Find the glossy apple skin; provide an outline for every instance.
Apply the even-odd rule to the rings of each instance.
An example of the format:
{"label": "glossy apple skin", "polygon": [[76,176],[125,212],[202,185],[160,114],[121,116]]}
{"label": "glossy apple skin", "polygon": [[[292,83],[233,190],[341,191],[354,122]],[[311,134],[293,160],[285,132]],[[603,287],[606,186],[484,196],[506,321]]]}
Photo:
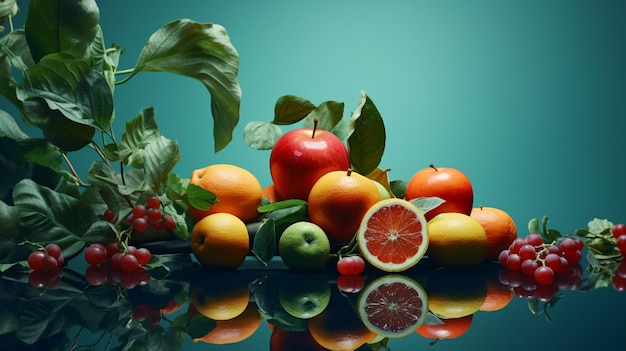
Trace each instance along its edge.
{"label": "glossy apple skin", "polygon": [[299,128],[288,132],[281,136],[273,148],[270,155],[270,172],[276,191],[282,199],[298,199],[307,200],[309,192],[317,180],[323,175],[331,171],[342,170],[347,170],[350,165],[347,150],[342,140],[327,130],[316,130],[313,135],[313,129],[305,128]]}
{"label": "glossy apple skin", "polygon": [[424,214],[428,221],[440,213],[449,212],[457,212],[469,215],[473,207],[473,189],[470,181],[466,175],[456,168],[434,167],[429,167],[420,170],[412,177],[407,185],[405,199],[409,200],[421,197],[438,197],[444,199],[444,203]]}

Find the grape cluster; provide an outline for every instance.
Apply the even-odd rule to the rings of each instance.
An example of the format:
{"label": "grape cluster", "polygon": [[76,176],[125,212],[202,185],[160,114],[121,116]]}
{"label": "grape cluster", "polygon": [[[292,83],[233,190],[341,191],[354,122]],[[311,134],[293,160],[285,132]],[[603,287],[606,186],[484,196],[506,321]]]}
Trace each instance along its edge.
{"label": "grape cluster", "polygon": [[532,278],[537,284],[550,285],[554,279],[556,275],[565,273],[569,267],[575,267],[580,262],[584,245],[583,241],[577,238],[565,237],[558,244],[554,243],[545,243],[539,234],[530,234],[524,238],[517,238],[510,244],[509,248],[502,251],[499,255],[498,259],[501,265],[512,271],[521,271],[524,275]]}
{"label": "grape cluster", "polygon": [[89,284],[95,286],[102,285],[107,282],[115,284],[121,284],[127,288],[132,288],[138,285],[145,285],[149,282],[150,276],[144,271],[144,266],[150,262],[152,256],[149,250],[145,248],[137,248],[134,246],[130,246],[123,252],[117,242],[113,242],[106,245],[96,243],[91,245],[85,250],[84,257],[89,266],[86,271],[85,277]]}
{"label": "grape cluster", "polygon": [[61,282],[61,278],[63,274],[63,267],[65,260],[60,247],[56,243],[51,243],[37,250],[30,253],[27,260],[28,265],[31,269],[29,276],[29,282],[33,287],[40,288],[47,287],[53,289],[59,286]]}
{"label": "grape cluster", "polygon": [[520,270],[512,271],[506,268],[502,268],[499,273],[499,279],[501,283],[509,288],[517,297],[530,300],[535,299],[542,302],[547,302],[551,300],[557,292],[564,290],[577,290],[581,288],[582,284],[583,268],[579,263],[573,266],[568,266],[564,272],[555,274],[553,279],[550,284],[538,284],[534,278],[525,274]]}
{"label": "grape cluster", "polygon": [[[143,232],[150,228],[150,229],[157,230],[167,229],[171,231],[175,230],[176,226],[176,222],[172,216],[163,213],[161,209],[161,201],[155,196],[151,196],[146,199],[145,204],[136,204],[133,208],[131,213],[126,217],[126,221],[132,225],[133,229],[137,232]],[[117,222],[118,216],[108,209],[104,212],[103,216],[105,220],[111,223]]]}
{"label": "grape cluster", "polygon": [[622,257],[626,257],[626,225],[622,223],[618,223],[613,226],[611,231],[613,235],[616,240],[616,245],[619,250]]}

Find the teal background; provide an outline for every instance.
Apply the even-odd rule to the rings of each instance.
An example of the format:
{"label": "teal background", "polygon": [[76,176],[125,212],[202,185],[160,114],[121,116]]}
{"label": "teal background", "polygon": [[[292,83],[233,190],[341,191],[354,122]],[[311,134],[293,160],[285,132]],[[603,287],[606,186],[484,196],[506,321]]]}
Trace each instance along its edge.
{"label": "teal background", "polygon": [[[194,169],[215,163],[233,163],[252,171],[264,186],[270,183],[269,151],[252,150],[243,140],[243,127],[252,120],[272,120],[275,100],[285,93],[302,96],[317,104],[327,100],[344,101],[346,120],[357,105],[360,91],[364,90],[378,107],[387,127],[387,143],[381,167],[391,169],[390,178],[406,180],[430,163],[462,170],[473,182],[476,206],[495,206],[510,212],[522,236],[527,233],[526,225],[529,219],[549,215],[551,227],[566,233],[584,227],[595,217],[626,223],[625,147],[626,117],[626,1],[595,0],[355,1],[168,1],[99,1],[103,32],[107,45],[114,43],[126,48],[119,68],[131,68],[150,35],[164,24],[179,17],[224,25],[241,57],[239,78],[242,90],[241,118],[230,143],[224,150],[214,153],[209,94],[198,81],[163,73],[142,73],[116,89],[115,102],[118,136],[125,121],[135,116],[142,107],[154,106],[161,133],[180,142],[182,159],[174,171],[187,178]],[[610,339],[596,337],[608,330],[596,324],[611,317],[611,306],[593,308],[595,302],[585,293],[573,293],[555,308],[554,325],[529,313],[524,301],[516,298],[508,307],[507,324],[499,313],[478,315],[466,337],[437,345],[439,350],[464,348],[499,349],[503,342],[511,349],[520,346],[517,341],[547,340],[545,350],[563,339],[553,337],[553,326],[568,325],[567,338],[577,338],[591,330],[595,340],[588,343],[600,349],[610,349]],[[269,330],[264,324],[258,333],[240,345],[218,348],[222,350],[253,349],[269,344]],[[415,335],[390,343],[395,350],[427,346],[428,341]],[[83,174],[96,155],[89,151],[69,155]],[[625,298],[608,288],[594,293],[599,301]],[[213,349],[208,345],[189,342],[189,349]],[[17,116],[4,98],[0,107]],[[617,337],[617,323],[605,327]],[[24,11],[14,21],[19,25]],[[28,2],[18,2],[24,10]],[[38,131],[25,129],[34,136]],[[579,346],[571,339],[568,345]]]}

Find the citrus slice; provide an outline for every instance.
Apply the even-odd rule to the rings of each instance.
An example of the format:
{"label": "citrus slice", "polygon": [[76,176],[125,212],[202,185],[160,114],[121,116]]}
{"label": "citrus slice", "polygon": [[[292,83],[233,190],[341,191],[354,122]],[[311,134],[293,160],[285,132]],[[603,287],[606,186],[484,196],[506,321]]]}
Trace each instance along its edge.
{"label": "citrus slice", "polygon": [[357,306],[360,318],[368,329],[377,334],[392,338],[402,337],[412,333],[425,322],[428,312],[428,299],[425,291],[419,283],[405,276],[396,274],[391,274],[380,277],[368,284],[358,297]]}
{"label": "citrus slice", "polygon": [[407,200],[396,198],[391,198],[378,202],[369,209],[364,216],[357,232],[357,241],[359,249],[365,259],[375,267],[387,272],[398,272],[403,271],[415,265],[425,254],[429,244],[427,229],[427,222],[421,210]]}

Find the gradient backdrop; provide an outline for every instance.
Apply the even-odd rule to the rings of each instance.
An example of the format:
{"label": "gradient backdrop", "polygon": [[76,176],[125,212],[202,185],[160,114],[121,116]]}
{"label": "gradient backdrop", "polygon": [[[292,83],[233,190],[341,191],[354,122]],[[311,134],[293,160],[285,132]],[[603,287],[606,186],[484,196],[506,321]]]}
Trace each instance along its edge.
{"label": "gradient backdrop", "polygon": [[[345,101],[345,118],[349,118],[363,89],[377,105],[387,127],[387,144],[381,168],[391,168],[390,178],[408,180],[416,171],[433,163],[442,167],[456,167],[466,173],[474,185],[475,205],[500,207],[510,213],[524,236],[529,219],[549,215],[550,227],[566,233],[584,227],[595,217],[626,223],[626,165],[624,161],[626,122],[626,1],[533,0],[525,1],[495,0],[455,1],[192,1],[100,0],[101,23],[107,45],[114,43],[126,48],[119,68],[132,68],[146,39],[161,26],[177,17],[224,25],[240,55],[241,118],[230,145],[214,154],[209,94],[198,81],[163,73],[142,73],[117,88],[115,95],[118,135],[125,120],[135,116],[142,107],[154,106],[161,133],[180,142],[182,159],[174,171],[187,178],[192,170],[214,163],[232,163],[251,170],[264,186],[272,182],[269,173],[269,151],[256,151],[243,141],[243,127],[252,120],[272,120],[274,104],[280,95],[291,94],[302,96],[317,104],[327,100]],[[459,340],[461,346],[477,342],[501,323],[497,315],[482,321],[483,325]],[[520,309],[520,319],[535,318],[536,333],[550,333],[546,322],[528,312],[523,301],[516,301],[509,308]],[[84,172],[96,155],[89,152],[70,156]],[[258,333],[242,349],[268,342],[268,334]],[[393,342],[390,346],[415,345],[426,341],[416,338]],[[522,336],[515,333],[506,333],[506,339]],[[3,99],[0,108],[11,110]],[[592,313],[587,319],[603,318]],[[497,343],[484,349],[497,349]],[[447,343],[454,350],[459,344]]]}

